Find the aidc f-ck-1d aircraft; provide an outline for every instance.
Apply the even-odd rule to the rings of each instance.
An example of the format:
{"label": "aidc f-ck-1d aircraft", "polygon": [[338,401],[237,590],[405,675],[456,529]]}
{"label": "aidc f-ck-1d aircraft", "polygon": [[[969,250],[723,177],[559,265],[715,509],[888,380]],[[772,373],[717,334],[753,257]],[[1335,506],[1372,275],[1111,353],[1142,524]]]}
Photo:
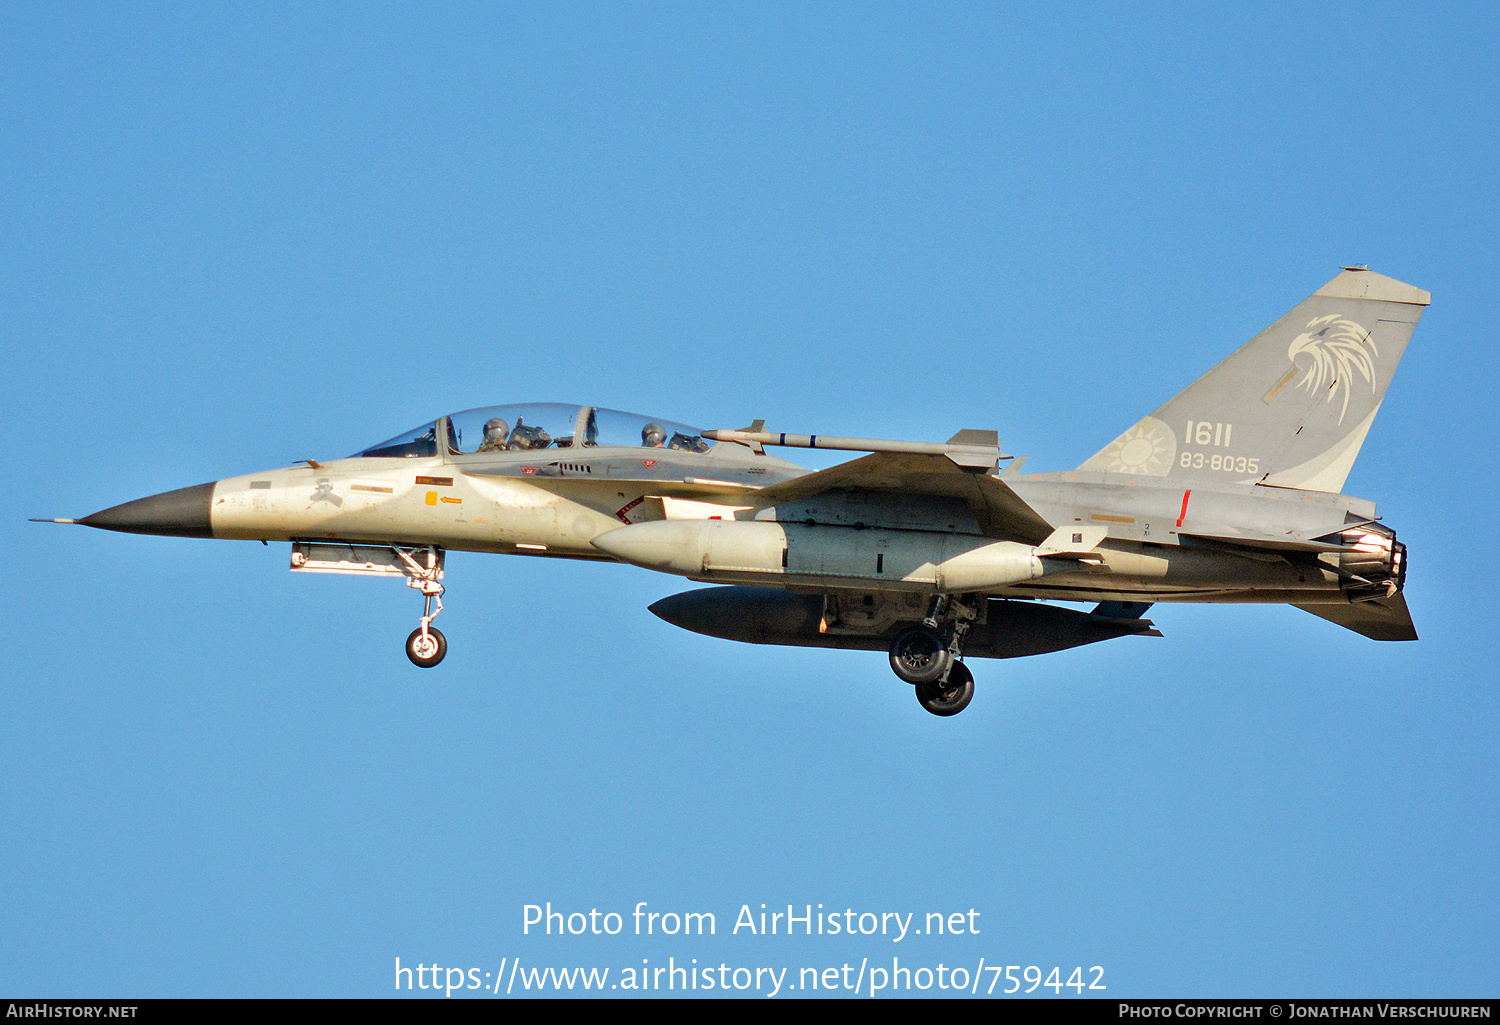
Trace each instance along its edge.
{"label": "aidc f-ck-1d aircraft", "polygon": [[[1161,636],[1142,615],[1155,602],[1287,603],[1378,641],[1417,638],[1403,596],[1405,551],[1369,501],[1339,494],[1430,294],[1361,268],[1349,268],[1073,471],[1021,474],[992,431],[963,430],[942,444],[770,433],[758,421],[745,430],[709,430],[590,406],[543,404],[474,409],[443,417],[342,460],[314,461],[163,493],[64,522],[135,533],[290,542],[292,570],[401,577],[425,596],[420,624],[406,642],[415,665],[433,667],[446,655],[446,638],[431,624],[442,607],[444,553],[456,550],[625,562],[716,586],[677,593],[650,607],[661,619],[703,634],[749,642],[889,651],[890,665],[931,713],[950,716],[967,707],[975,686],[964,656],[1010,659],[1128,635]],[[817,473],[766,453],[767,445],[845,450],[868,454]],[[1053,600],[1098,603],[1088,613],[1044,603]]]}

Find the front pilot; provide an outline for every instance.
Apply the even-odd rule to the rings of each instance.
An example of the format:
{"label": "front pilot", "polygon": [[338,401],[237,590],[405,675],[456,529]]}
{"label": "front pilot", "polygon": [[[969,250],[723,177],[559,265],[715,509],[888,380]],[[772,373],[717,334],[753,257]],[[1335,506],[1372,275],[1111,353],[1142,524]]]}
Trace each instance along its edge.
{"label": "front pilot", "polygon": [[476,451],[481,452],[505,451],[507,447],[507,441],[509,433],[509,425],[504,419],[496,417],[485,422],[483,430],[484,434],[483,439]]}

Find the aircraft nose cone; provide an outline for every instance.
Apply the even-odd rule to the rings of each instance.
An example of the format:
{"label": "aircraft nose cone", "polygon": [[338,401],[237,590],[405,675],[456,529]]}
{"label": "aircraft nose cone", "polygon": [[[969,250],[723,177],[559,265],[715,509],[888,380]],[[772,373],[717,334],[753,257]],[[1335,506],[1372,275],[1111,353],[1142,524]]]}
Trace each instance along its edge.
{"label": "aircraft nose cone", "polygon": [[108,530],[146,534],[192,537],[212,537],[210,510],[216,482],[211,482],[130,501],[95,513],[76,521],[82,524]]}

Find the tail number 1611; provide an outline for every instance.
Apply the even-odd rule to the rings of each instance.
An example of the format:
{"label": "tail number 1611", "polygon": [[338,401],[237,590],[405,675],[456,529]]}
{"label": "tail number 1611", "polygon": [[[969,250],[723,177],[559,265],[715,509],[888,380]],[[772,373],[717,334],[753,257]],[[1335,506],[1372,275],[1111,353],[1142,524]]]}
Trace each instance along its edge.
{"label": "tail number 1611", "polygon": [[1228,423],[1187,421],[1186,425],[1185,444],[1209,447],[1230,448],[1233,423]]}

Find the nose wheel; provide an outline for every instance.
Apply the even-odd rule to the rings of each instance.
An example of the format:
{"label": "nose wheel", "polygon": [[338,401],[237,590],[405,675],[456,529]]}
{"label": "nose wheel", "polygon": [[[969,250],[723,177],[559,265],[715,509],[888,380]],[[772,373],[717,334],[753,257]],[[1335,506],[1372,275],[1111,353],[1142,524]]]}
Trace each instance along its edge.
{"label": "nose wheel", "polygon": [[425,565],[414,558],[413,554],[401,549],[396,549],[407,566],[408,585],[420,591],[424,598],[424,608],[419,627],[410,634],[405,644],[407,657],[415,665],[422,668],[433,668],[444,659],[447,649],[446,636],[430,624],[443,609],[442,596],[445,589],[440,580],[442,573],[442,559],[437,549],[430,547],[426,551]]}
{"label": "nose wheel", "polygon": [[408,637],[406,643],[406,655],[414,665],[424,668],[432,668],[442,661],[446,654],[447,644],[445,636],[440,630],[430,626],[416,628]]}

